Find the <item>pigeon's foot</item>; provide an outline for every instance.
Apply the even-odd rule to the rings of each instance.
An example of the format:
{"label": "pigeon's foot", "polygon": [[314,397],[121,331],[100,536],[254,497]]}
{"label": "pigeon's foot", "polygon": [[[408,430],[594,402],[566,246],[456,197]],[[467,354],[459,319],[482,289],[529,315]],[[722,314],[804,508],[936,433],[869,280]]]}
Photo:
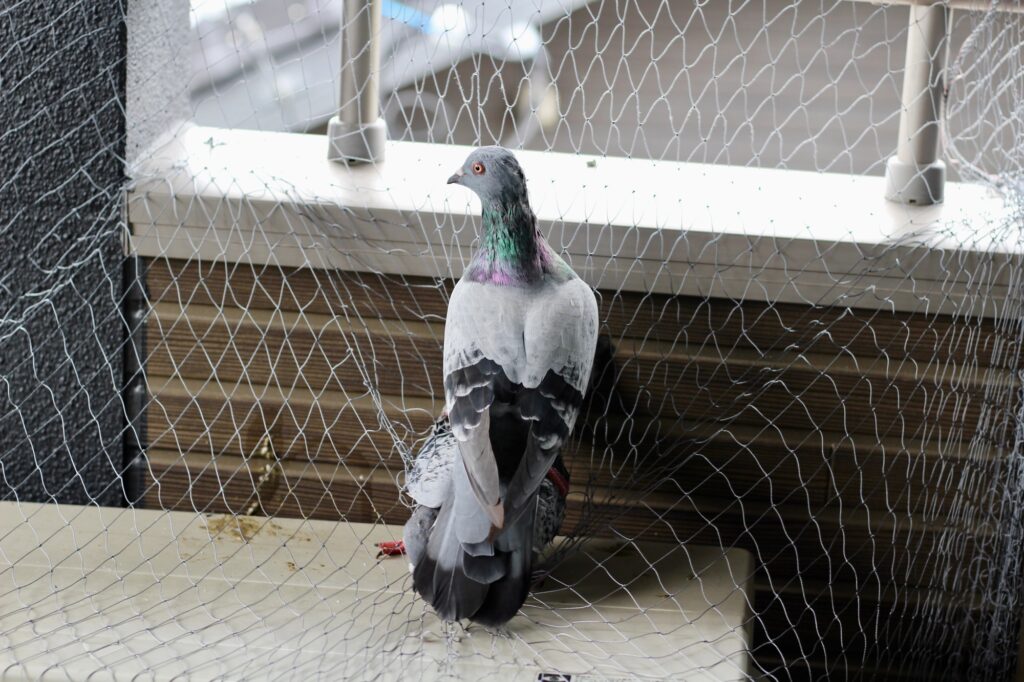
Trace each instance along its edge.
{"label": "pigeon's foot", "polygon": [[395,541],[383,541],[376,544],[379,549],[377,556],[378,559],[384,556],[398,556],[405,555],[406,551],[403,539]]}

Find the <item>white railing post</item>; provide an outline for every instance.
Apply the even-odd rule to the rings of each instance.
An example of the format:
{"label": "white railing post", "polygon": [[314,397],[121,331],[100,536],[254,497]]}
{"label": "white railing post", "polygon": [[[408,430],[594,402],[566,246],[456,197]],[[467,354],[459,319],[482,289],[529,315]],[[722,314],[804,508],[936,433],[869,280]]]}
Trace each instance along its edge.
{"label": "white railing post", "polygon": [[945,165],[939,157],[940,134],[945,95],[945,73],[949,42],[950,23],[953,10],[1024,13],[1024,0],[857,0],[879,5],[909,5],[909,19],[897,154],[888,161],[886,169],[886,198],[892,201],[914,205],[927,205],[943,202],[946,174]]}
{"label": "white railing post", "polygon": [[382,0],[344,0],[341,31],[340,97],[338,114],[330,120],[328,128],[329,159],[340,163],[375,163],[383,160],[386,136],[386,124],[380,114],[379,81],[379,56]]}
{"label": "white railing post", "polygon": [[911,4],[906,47],[905,66],[897,154],[888,161],[886,171],[886,198],[892,201],[916,205],[928,205],[942,202],[946,175],[946,166],[939,156],[941,118],[943,111],[946,61],[951,10],[947,4]]}

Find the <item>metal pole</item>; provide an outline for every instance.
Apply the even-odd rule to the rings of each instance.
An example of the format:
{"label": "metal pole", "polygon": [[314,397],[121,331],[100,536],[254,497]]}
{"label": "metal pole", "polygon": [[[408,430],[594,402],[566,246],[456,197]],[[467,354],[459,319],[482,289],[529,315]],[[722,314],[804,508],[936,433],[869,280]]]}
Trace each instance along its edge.
{"label": "metal pole", "polygon": [[888,161],[886,172],[886,198],[897,202],[916,205],[928,205],[942,202],[946,172],[945,165],[939,158],[940,127],[944,96],[944,81],[951,10],[944,4],[911,4],[906,49],[906,56],[897,155]]}
{"label": "metal pole", "polygon": [[124,265],[123,286],[126,293],[123,305],[126,340],[123,348],[124,366],[122,397],[126,420],[126,426],[123,437],[123,466],[121,474],[123,491],[127,505],[134,507],[142,501],[144,478],[146,470],[146,421],[147,383],[145,369],[145,341],[146,319],[149,306],[145,283],[145,270],[138,255],[129,255]]}
{"label": "metal pole", "polygon": [[340,96],[338,114],[330,120],[328,128],[329,160],[344,163],[374,163],[383,160],[386,135],[386,126],[379,109],[379,45],[381,21],[382,0],[345,0],[342,14],[341,43]]}

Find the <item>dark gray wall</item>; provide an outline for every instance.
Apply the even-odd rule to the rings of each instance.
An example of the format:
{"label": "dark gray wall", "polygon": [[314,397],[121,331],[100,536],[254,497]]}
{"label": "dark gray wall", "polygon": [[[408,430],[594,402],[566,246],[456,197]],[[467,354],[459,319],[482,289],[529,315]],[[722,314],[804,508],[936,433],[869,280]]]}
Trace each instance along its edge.
{"label": "dark gray wall", "polygon": [[121,401],[123,328],[121,319],[122,253],[121,190],[123,186],[125,143],[125,6],[119,0],[56,0],[9,4],[0,23],[0,120],[3,126],[0,148],[0,499],[120,504],[123,496],[118,476],[122,463],[122,433],[125,421]]}

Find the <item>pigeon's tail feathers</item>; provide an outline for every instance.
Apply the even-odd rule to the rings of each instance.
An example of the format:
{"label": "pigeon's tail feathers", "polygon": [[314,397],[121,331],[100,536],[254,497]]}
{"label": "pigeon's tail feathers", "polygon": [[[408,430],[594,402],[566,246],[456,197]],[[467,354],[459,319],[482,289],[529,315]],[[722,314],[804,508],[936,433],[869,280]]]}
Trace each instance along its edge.
{"label": "pigeon's tail feathers", "polygon": [[[532,574],[533,543],[536,503],[528,505],[492,541],[466,542],[460,539],[459,524],[467,520],[459,510],[467,501],[475,505],[476,501],[463,491],[444,503],[431,530],[422,558],[414,562],[413,587],[443,620],[454,621],[466,618],[488,626],[499,626],[511,620],[517,613],[527,597]],[[486,518],[477,510],[477,519]],[[463,526],[462,532],[474,530]]]}
{"label": "pigeon's tail feathers", "polygon": [[468,577],[482,584],[490,585],[501,579],[507,573],[507,556],[503,553],[496,553],[489,555],[474,555],[466,553],[463,558],[463,568]]}
{"label": "pigeon's tail feathers", "polygon": [[433,608],[440,617],[447,621],[455,621],[471,617],[478,611],[487,594],[488,586],[469,577],[463,569],[464,552],[456,534],[455,523],[454,500],[444,501],[432,530],[423,555],[418,562],[414,562],[413,577],[413,587]]}
{"label": "pigeon's tail feathers", "polygon": [[495,556],[490,560],[501,563],[503,570],[502,575],[490,584],[483,602],[472,618],[473,621],[486,626],[496,627],[505,624],[515,616],[524,603],[528,594],[532,575],[532,553],[535,513],[535,505],[529,505],[526,511],[516,518],[498,537],[495,542]]}

